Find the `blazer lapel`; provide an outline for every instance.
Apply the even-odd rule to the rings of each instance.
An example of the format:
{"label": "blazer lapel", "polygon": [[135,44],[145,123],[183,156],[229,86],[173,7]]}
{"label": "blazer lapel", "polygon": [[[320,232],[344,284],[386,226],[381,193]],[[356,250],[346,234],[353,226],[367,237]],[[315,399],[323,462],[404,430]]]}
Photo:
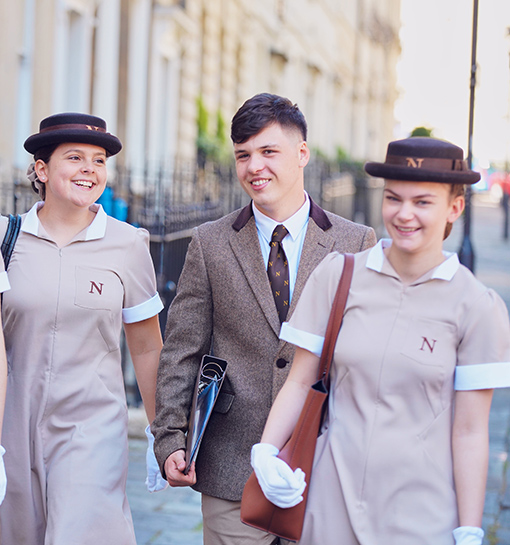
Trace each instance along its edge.
{"label": "blazer lapel", "polygon": [[312,217],[310,217],[301,255],[297,276],[287,320],[291,316],[307,281],[310,275],[319,263],[333,250],[335,242],[334,238],[321,228],[316,223]]}
{"label": "blazer lapel", "polygon": [[255,297],[276,335],[279,336],[280,325],[273,296],[270,288],[266,270],[266,265],[263,261],[254,217],[252,215],[239,230],[234,230],[230,238],[231,247],[238,262],[253,291]]}
{"label": "blazer lapel", "polygon": [[[232,226],[234,231],[230,238],[230,242],[233,252],[251,287],[256,298],[275,334],[279,337],[280,325],[273,297],[267,277],[266,265],[263,261],[255,222],[252,210],[251,203],[242,209]],[[315,268],[327,254],[334,250],[335,238],[328,233],[331,223],[325,212],[310,198],[311,204],[309,221],[298,268],[298,272],[287,319],[290,318],[308,278]]]}

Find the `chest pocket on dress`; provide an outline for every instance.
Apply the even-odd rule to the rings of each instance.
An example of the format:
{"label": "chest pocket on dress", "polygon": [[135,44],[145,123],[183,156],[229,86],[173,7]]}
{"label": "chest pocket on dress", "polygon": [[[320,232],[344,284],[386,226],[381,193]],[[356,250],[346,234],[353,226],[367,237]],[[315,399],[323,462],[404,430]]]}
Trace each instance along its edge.
{"label": "chest pocket on dress", "polygon": [[75,272],[75,305],[83,308],[99,310],[113,310],[116,308],[121,308],[122,302],[122,288],[118,277],[112,272],[94,268],[82,267],[76,267]]}
{"label": "chest pocket on dress", "polygon": [[455,334],[455,326],[438,321],[423,319],[411,319],[402,347],[401,353],[424,365],[443,366],[456,361]]}

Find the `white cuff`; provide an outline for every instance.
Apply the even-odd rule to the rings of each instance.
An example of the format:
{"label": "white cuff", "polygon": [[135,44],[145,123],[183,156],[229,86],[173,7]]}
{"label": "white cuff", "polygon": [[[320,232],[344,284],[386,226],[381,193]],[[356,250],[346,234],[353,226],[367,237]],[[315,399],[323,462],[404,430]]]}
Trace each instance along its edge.
{"label": "white cuff", "polygon": [[510,387],[510,362],[501,362],[497,363],[489,363],[456,366],[454,386],[455,390],[471,390],[488,389]]}
{"label": "white cuff", "polygon": [[122,311],[123,323],[135,323],[152,317],[158,314],[164,307],[158,294],[156,293],[151,299],[133,307],[123,309]]}
{"label": "white cuff", "polygon": [[307,350],[320,357],[321,355],[324,343],[324,337],[300,330],[290,326],[288,322],[283,322],[280,334],[280,339]]}

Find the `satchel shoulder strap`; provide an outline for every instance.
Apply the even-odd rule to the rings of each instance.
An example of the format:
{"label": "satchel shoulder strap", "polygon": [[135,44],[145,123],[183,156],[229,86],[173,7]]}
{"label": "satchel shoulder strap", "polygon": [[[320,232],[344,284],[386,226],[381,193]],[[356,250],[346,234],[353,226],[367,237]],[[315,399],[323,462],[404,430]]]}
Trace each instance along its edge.
{"label": "satchel shoulder strap", "polygon": [[10,214],[9,216],[7,229],[1,246],[1,252],[4,262],[5,271],[7,270],[12,254],[16,241],[20,231],[21,223],[21,217],[19,214],[15,215]]}
{"label": "satchel shoulder strap", "polygon": [[331,310],[326,330],[323,348],[320,359],[318,380],[327,381],[336,343],[342,322],[353,273],[354,265],[354,254],[344,254],[344,265]]}

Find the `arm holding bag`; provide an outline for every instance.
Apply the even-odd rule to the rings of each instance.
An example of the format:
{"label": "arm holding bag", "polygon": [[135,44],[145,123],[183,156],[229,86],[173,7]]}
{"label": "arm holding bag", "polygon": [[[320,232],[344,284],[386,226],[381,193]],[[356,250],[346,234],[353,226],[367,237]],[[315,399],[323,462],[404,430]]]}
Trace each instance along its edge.
{"label": "arm holding bag", "polygon": [[[354,255],[345,253],[344,267],[333,303],[326,331],[324,344],[320,360],[318,380],[311,386],[296,426],[289,440],[277,456],[285,461],[292,470],[300,468],[304,471],[309,482],[310,479],[317,439],[328,394],[328,384],[330,366],[341,325],[351,282],[354,264]],[[244,488],[241,505],[241,521],[246,524],[275,535],[290,541],[298,541],[301,537],[309,485],[303,493],[303,501],[293,507],[285,509],[276,506],[266,499],[258,483],[255,473],[252,472]]]}

